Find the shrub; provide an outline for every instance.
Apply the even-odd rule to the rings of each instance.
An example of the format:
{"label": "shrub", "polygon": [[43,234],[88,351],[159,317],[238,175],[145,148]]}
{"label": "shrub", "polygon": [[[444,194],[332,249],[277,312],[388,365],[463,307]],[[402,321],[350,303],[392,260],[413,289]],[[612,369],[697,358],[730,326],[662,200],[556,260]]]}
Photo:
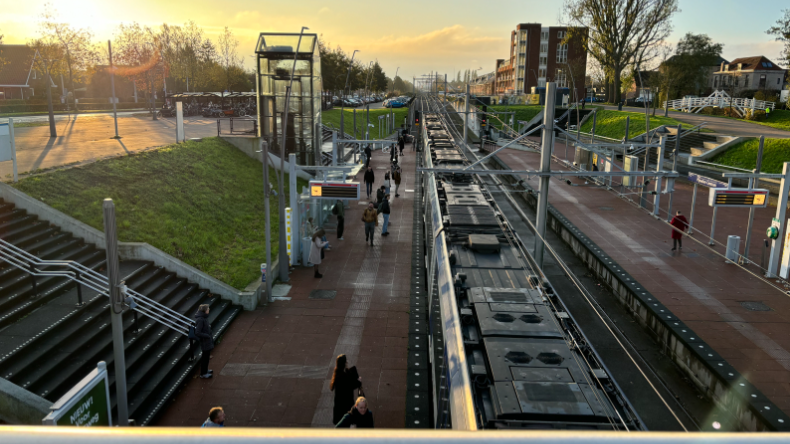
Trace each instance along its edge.
{"label": "shrub", "polygon": [[762,121],[766,119],[766,115],[765,111],[761,110],[756,110],[752,111],[751,109],[747,109],[746,112],[745,118],[746,120],[755,121]]}

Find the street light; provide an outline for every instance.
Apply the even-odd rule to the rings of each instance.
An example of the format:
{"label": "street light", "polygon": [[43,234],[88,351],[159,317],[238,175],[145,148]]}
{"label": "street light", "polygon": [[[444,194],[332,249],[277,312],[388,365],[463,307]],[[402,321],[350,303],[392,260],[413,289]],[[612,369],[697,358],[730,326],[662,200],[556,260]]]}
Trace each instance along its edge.
{"label": "street light", "polygon": [[341,129],[342,137],[345,137],[344,124],[344,112],[345,98],[347,94],[346,91],[348,87],[351,69],[353,65],[354,56],[360,50],[354,50],[348,67],[346,81],[344,86],[343,93],[341,99]]}
{"label": "street light", "polygon": [[278,197],[279,203],[279,236],[280,244],[279,248],[280,280],[283,282],[289,282],[288,275],[289,262],[287,252],[286,227],[284,221],[286,220],[285,213],[284,172],[284,163],[287,131],[288,117],[292,87],[300,47],[304,31],[310,28],[302,26],[294,57],[289,83],[286,90],[286,94],[285,107],[283,112],[282,133],[282,140],[280,148],[280,156],[281,164],[279,176],[279,193]]}

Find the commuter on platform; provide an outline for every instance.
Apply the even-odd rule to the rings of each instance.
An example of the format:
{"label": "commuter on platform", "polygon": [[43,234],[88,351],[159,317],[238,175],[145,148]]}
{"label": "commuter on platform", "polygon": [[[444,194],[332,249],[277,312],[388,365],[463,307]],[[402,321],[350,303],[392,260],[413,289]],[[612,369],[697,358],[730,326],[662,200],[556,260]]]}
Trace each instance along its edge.
{"label": "commuter on platform", "polygon": [[344,415],[341,420],[337,423],[336,428],[374,428],[374,421],[372,411],[368,409],[367,401],[365,397],[360,396],[356,401],[354,405],[349,412]]}
{"label": "commuter on platform", "polygon": [[384,236],[388,236],[389,234],[388,230],[390,213],[389,194],[386,194],[383,199],[379,206],[378,210],[380,214],[383,214],[383,225],[381,235]]}
{"label": "commuter on platform", "polygon": [[370,199],[370,196],[373,189],[373,185],[375,181],[375,175],[373,171],[372,167],[368,167],[364,175],[364,181],[366,185],[367,198]]}
{"label": "commuter on platform", "polygon": [[365,224],[365,228],[366,242],[370,239],[370,244],[373,245],[374,238],[375,228],[378,224],[378,214],[374,206],[373,202],[370,202],[367,209],[363,212],[362,220]]}
{"label": "commuter on platform", "polygon": [[225,413],[222,407],[214,407],[210,409],[208,417],[201,427],[224,427],[225,417]]}
{"label": "commuter on platform", "polygon": [[[312,239],[313,234],[321,228],[314,223],[314,219],[312,217],[308,217],[307,221],[305,223],[305,231],[306,237],[311,237]],[[331,246],[328,242],[327,238],[325,235],[321,238],[327,245],[323,248],[328,251],[331,250]]]}
{"label": "commuter on platform", "polygon": [[336,358],[336,366],[334,370],[330,385],[330,390],[334,391],[333,424],[337,424],[343,417],[354,405],[354,390],[361,388],[361,380],[355,367],[348,369],[346,355],[342,354]]}
{"label": "commuter on platform", "polygon": [[208,304],[203,304],[198,307],[198,311],[194,315],[196,319],[195,331],[195,335],[199,338],[202,352],[200,363],[200,378],[205,379],[213,378],[213,371],[208,368],[211,354],[211,350],[213,350],[214,346],[211,328],[208,318],[210,308]]}
{"label": "commuter on platform", "polygon": [[[397,161],[398,153],[397,145],[393,145],[393,146],[390,152],[390,160],[391,162],[395,162]],[[399,144],[401,139],[402,141],[402,137],[399,137],[399,143],[398,141]]]}
{"label": "commuter on platform", "polygon": [[321,264],[324,254],[323,249],[327,244],[327,242],[322,240],[325,235],[325,230],[320,229],[314,233],[312,237],[311,248],[309,256],[309,262],[313,264],[314,268],[314,278],[321,278],[324,276],[319,273],[319,265]]}
{"label": "commuter on platform", "polygon": [[384,180],[385,194],[388,195],[390,194],[391,185],[390,172],[386,172],[385,175]]}
{"label": "commuter on platform", "polygon": [[400,167],[397,167],[392,177],[395,185],[395,198],[399,197],[399,193],[398,192],[402,177],[402,171]]}
{"label": "commuter on platform", "polygon": [[338,240],[344,240],[343,236],[344,230],[344,203],[338,199],[335,205],[332,210],[333,214],[337,215],[337,236]]}
{"label": "commuter on platform", "polygon": [[670,223],[674,228],[677,228],[677,230],[673,229],[671,235],[673,242],[673,247],[671,251],[675,251],[678,248],[682,250],[682,240],[683,232],[685,232],[688,227],[688,222],[686,218],[681,214],[681,211],[677,211],[676,216],[673,217]]}
{"label": "commuter on platform", "polygon": [[399,151],[400,151],[400,155],[403,156],[403,152],[405,145],[405,136],[401,136],[398,141]]}
{"label": "commuter on platform", "polygon": [[366,167],[369,167],[371,159],[372,151],[369,145],[368,144],[364,150],[364,151],[366,158]]}
{"label": "commuter on platform", "polygon": [[386,195],[386,189],[384,185],[383,185],[377,190],[376,197],[376,208],[378,208]]}

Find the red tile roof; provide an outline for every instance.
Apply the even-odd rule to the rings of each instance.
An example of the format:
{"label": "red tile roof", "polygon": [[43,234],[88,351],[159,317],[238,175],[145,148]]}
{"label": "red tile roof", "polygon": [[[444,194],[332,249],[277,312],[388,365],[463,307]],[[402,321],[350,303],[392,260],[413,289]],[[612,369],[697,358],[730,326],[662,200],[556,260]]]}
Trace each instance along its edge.
{"label": "red tile roof", "polygon": [[770,70],[783,71],[783,69],[770,60],[763,56],[753,56],[751,57],[746,57],[733,60],[729,63],[730,67],[730,70],[737,69],[737,64],[742,64],[742,70]]}
{"label": "red tile roof", "polygon": [[27,86],[33,61],[34,51],[25,45],[0,45],[0,86]]}

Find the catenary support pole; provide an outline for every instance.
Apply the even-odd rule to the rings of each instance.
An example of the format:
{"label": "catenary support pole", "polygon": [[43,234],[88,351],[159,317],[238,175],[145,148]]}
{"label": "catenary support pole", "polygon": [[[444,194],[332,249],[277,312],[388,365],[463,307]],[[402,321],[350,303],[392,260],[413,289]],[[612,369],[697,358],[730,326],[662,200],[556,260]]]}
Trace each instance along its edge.
{"label": "catenary support pole", "polygon": [[113,345],[117,408],[117,426],[128,426],[128,408],[127,393],[123,319],[124,298],[120,291],[120,268],[118,254],[118,246],[115,207],[112,199],[106,198],[103,203],[103,211],[106,248],[106,260],[110,298],[111,318],[111,325]]}
{"label": "catenary support pole", "polygon": [[[297,184],[297,166],[295,153],[289,153],[289,191],[291,214],[291,244],[292,264],[298,263],[302,256],[300,251],[301,241],[301,235],[299,227],[301,227],[301,216],[299,212]],[[336,132],[332,134],[336,136]]]}
{"label": "catenary support pole", "polygon": [[626,116],[625,132],[624,141],[625,142],[627,142],[629,138],[630,118],[630,116]]}
{"label": "catenary support pole", "polygon": [[778,237],[772,241],[771,251],[767,273],[767,277],[776,277],[782,251],[782,243],[785,231],[790,228],[786,226],[786,211],[788,199],[788,195],[790,192],[790,162],[785,162],[783,166],[783,178],[781,181],[779,199],[777,204],[776,219],[780,221],[779,232]]}
{"label": "catenary support pole", "polygon": [[[544,125],[541,139],[542,143],[541,152],[541,172],[549,172],[551,169],[551,162],[553,146],[554,119],[556,87],[555,82],[548,82],[546,85],[546,98],[544,112]],[[541,176],[539,184],[539,189],[536,222],[537,235],[535,239],[535,259],[538,267],[543,268],[544,245],[543,240],[545,234],[550,176]]]}
{"label": "catenary support pole", "polygon": [[469,117],[470,105],[470,86],[467,82],[466,86],[465,107],[464,122],[463,135],[464,143],[468,142],[467,134],[468,136]]}
{"label": "catenary support pole", "polygon": [[715,228],[716,224],[717,212],[718,207],[714,207],[713,209],[713,213],[711,225],[709,244],[710,246],[714,246],[715,244],[714,235],[715,237]]}
{"label": "catenary support pole", "polygon": [[691,207],[690,213],[689,226],[688,235],[693,235],[693,228],[694,216],[696,204],[696,200],[698,188],[698,184],[695,182],[693,187],[693,191]]}
{"label": "catenary support pole", "polygon": [[[747,229],[744,248],[743,258],[748,260],[749,248],[755,212],[755,208],[750,208],[749,213],[749,217],[747,225]],[[758,154],[755,168],[752,172],[756,173],[760,173],[764,146],[764,136],[761,136],[759,140]],[[749,188],[759,188],[759,178],[751,178],[749,184]]]}
{"label": "catenary support pole", "polygon": [[115,139],[120,138],[119,135],[117,117],[117,110],[115,90],[114,81],[114,72],[112,56],[112,51],[111,42],[112,41],[108,40],[108,48],[110,68],[110,74],[111,86],[112,98],[113,110],[115,133]]}
{"label": "catenary support pole", "polygon": [[[672,171],[677,171],[677,161],[679,153],[680,147],[680,142],[682,125],[678,123],[677,130],[677,134],[676,139],[675,148],[672,155],[673,158]],[[674,192],[674,189],[670,190],[668,203],[668,207],[667,222],[671,221],[672,217],[672,208]]]}
{"label": "catenary support pole", "polygon": [[[659,211],[660,209],[660,201],[661,193],[662,177],[657,177],[655,180],[655,191],[654,202],[653,215],[656,217],[660,217]],[[661,137],[660,146],[657,151],[657,162],[656,171],[659,172],[663,171],[663,166],[664,156],[666,148],[666,137]]]}
{"label": "catenary support pole", "polygon": [[271,233],[270,210],[270,198],[269,167],[268,142],[261,137],[261,147],[263,171],[264,207],[265,229],[265,247],[266,279],[265,285],[267,301],[272,302],[272,292],[271,294],[273,276],[271,272],[272,268],[271,247]]}
{"label": "catenary support pole", "polygon": [[[596,130],[597,116],[597,110],[593,110],[593,120],[591,134],[590,142],[591,144],[595,142],[594,139]],[[548,104],[548,98],[547,100],[546,104],[547,102]]]}

